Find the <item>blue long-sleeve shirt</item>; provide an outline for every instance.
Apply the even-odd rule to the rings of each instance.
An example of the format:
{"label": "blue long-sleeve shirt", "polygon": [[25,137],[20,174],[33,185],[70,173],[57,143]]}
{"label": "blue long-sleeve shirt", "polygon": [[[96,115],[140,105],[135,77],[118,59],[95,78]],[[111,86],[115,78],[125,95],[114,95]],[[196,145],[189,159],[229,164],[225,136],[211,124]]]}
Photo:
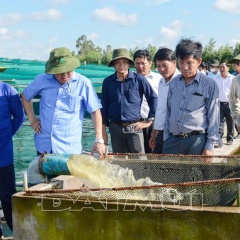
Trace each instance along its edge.
{"label": "blue long-sleeve shirt", "polygon": [[0,167],[4,167],[13,163],[13,143],[12,138],[14,134],[15,134],[22,124],[25,118],[22,103],[18,94],[16,90],[11,86],[0,81]]}
{"label": "blue long-sleeve shirt", "polygon": [[109,121],[129,122],[141,119],[141,105],[144,94],[147,101],[150,109],[148,117],[149,118],[155,117],[155,113],[157,104],[157,96],[156,94],[148,82],[142,75],[130,71],[126,79],[123,81],[118,80],[116,73],[113,74],[104,79],[102,87],[102,109],[103,123],[107,126],[109,125]]}

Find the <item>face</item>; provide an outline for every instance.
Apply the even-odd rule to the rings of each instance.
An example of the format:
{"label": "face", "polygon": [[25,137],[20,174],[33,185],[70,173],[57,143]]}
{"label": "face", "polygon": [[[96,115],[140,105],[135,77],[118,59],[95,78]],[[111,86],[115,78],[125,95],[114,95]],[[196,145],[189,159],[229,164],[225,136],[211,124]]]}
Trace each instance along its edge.
{"label": "face", "polygon": [[233,63],[233,67],[234,71],[237,71],[235,72],[240,73],[240,61],[238,62]]}
{"label": "face", "polygon": [[67,72],[58,74],[54,74],[54,75],[59,83],[62,85],[70,81],[70,80],[73,75],[73,71],[69,71],[71,72]]}
{"label": "face", "polygon": [[156,66],[160,74],[168,81],[170,80],[176,69],[176,62],[175,60],[171,61],[165,60],[158,61],[160,60],[156,60]]}
{"label": "face", "polygon": [[226,64],[226,62],[224,62],[219,65],[219,70],[221,74],[221,76],[226,77],[228,74],[229,68]]}
{"label": "face", "polygon": [[219,69],[218,67],[210,65],[210,72],[215,73],[217,73]]}
{"label": "face", "polygon": [[186,82],[188,82],[192,80],[195,76],[197,74],[198,68],[202,61],[201,57],[200,59],[196,60],[193,56],[192,54],[191,56],[189,56],[184,59],[178,59],[178,65],[181,72],[184,77]]}
{"label": "face", "polygon": [[125,58],[121,58],[114,61],[114,66],[117,72],[117,73],[125,75],[128,74],[128,70],[130,65],[129,60]]}
{"label": "face", "polygon": [[149,75],[152,64],[152,61],[148,61],[147,58],[143,58],[145,57],[141,58],[137,57],[134,62],[135,62],[135,66],[137,73],[138,73],[144,76],[148,76]]}

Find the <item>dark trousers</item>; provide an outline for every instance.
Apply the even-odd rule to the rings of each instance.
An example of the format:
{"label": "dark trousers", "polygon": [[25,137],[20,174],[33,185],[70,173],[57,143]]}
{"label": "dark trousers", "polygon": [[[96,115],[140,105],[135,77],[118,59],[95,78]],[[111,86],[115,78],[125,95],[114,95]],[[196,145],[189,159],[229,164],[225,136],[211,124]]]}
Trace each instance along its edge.
{"label": "dark trousers", "polygon": [[156,154],[162,154],[163,144],[163,131],[158,131],[158,133],[156,137],[155,148],[153,149],[153,153]]}
{"label": "dark trousers", "polygon": [[220,106],[220,126],[219,131],[221,138],[223,137],[224,133],[224,119],[226,120],[227,130],[227,142],[232,141],[233,141],[234,133],[234,123],[231,114],[229,106],[229,103],[222,103],[221,101]]}
{"label": "dark trousers", "polygon": [[153,122],[148,128],[144,128],[142,129],[143,131],[144,143],[145,153],[152,153],[152,150],[149,146],[149,140],[150,140],[153,127]]}
{"label": "dark trousers", "polygon": [[206,142],[207,138],[205,132],[204,134],[194,135],[190,137],[185,138],[181,138],[177,136],[171,135],[170,136],[165,142],[164,140],[163,149],[163,154],[178,154],[197,155],[202,155],[202,153],[204,149]]}
{"label": "dark trousers", "polygon": [[134,124],[130,124],[126,126],[122,126],[114,122],[110,122],[109,126],[109,130],[111,138],[112,147],[113,153],[145,153],[144,148],[144,142],[142,129],[141,131],[136,131],[134,127]]}
{"label": "dark trousers", "polygon": [[12,163],[11,165],[0,167],[0,197],[3,210],[4,216],[9,227],[12,231],[12,208],[11,201],[12,195],[16,193],[15,180],[15,175],[14,166]]}

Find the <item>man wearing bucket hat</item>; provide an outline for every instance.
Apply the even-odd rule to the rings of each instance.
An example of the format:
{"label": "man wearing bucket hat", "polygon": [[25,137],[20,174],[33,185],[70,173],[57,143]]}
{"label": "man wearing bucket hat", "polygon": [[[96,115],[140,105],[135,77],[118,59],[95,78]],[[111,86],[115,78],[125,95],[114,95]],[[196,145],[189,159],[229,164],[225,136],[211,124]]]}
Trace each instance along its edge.
{"label": "man wearing bucket hat", "polygon": [[233,64],[233,68],[237,73],[237,75],[233,78],[232,83],[228,97],[229,101],[229,105],[231,113],[232,116],[235,123],[235,127],[238,133],[238,135],[234,138],[239,138],[240,136],[240,100],[239,102],[240,96],[240,54],[228,61],[228,64]]}
{"label": "man wearing bucket hat", "polygon": [[[51,51],[49,59],[46,63],[45,68],[45,73],[36,76],[35,80],[29,84],[23,92],[22,96],[24,107],[31,125],[35,133],[35,145],[39,155],[45,152],[52,153],[67,153],[78,154],[82,152],[82,147],[81,142],[82,134],[83,118],[85,109],[90,112],[95,130],[95,135],[96,139],[92,149],[92,155],[95,150],[100,154],[104,153],[105,147],[103,143],[102,132],[102,121],[100,109],[101,105],[91,82],[91,81],[84,76],[74,71],[80,64],[79,60],[70,53],[69,49],[64,47],[58,48]],[[36,95],[41,95],[40,108],[40,120],[35,116],[31,102]]]}
{"label": "man wearing bucket hat", "polygon": [[[114,153],[144,153],[143,128],[149,127],[154,119],[157,102],[157,96],[147,80],[141,75],[133,72],[129,69],[130,65],[134,65],[134,61],[130,58],[128,50],[124,48],[114,49],[112,59],[107,66],[111,67],[114,66],[116,72],[104,79],[102,87],[102,98],[103,136],[106,144],[108,144],[108,140],[107,136],[106,127],[109,127],[109,131],[111,136],[112,149]],[[150,109],[146,120],[144,122],[141,118],[141,104],[144,94]]]}
{"label": "man wearing bucket hat", "polygon": [[210,65],[210,71],[208,75],[210,77],[214,79],[215,77],[220,75],[219,66],[219,61],[215,59],[214,59],[210,62],[209,67]]}

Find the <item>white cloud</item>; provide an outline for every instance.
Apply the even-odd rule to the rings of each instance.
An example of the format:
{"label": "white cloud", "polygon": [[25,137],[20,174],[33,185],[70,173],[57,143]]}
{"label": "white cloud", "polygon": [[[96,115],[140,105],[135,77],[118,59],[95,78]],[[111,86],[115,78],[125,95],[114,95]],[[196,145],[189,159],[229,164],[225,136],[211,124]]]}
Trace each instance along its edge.
{"label": "white cloud", "polygon": [[238,0],[217,0],[214,5],[215,7],[216,8],[222,11],[223,11],[235,14],[240,13],[240,1]]}
{"label": "white cloud", "polygon": [[112,8],[108,7],[104,7],[100,9],[96,9],[94,13],[93,12],[93,16],[95,19],[110,23],[115,23],[119,25],[129,26],[134,25],[137,21],[137,15],[133,14],[126,15],[118,13]]}
{"label": "white cloud", "polygon": [[[172,0],[145,0],[144,3],[146,5],[159,5],[170,1]],[[118,0],[118,2],[122,2],[133,3],[141,2],[140,3],[144,0]]]}
{"label": "white cloud", "polygon": [[145,3],[147,5],[154,5],[154,6],[162,4],[171,1],[169,0],[146,0]]}
{"label": "white cloud", "polygon": [[8,30],[5,26],[4,28],[0,28],[0,39],[3,38],[7,38],[8,36],[9,31]]}
{"label": "white cloud", "polygon": [[62,15],[61,11],[54,9],[48,9],[50,10],[39,12],[41,11],[37,12],[34,12],[31,17],[33,20],[37,21],[41,21],[56,20],[60,19],[62,16]]}
{"label": "white cloud", "polygon": [[166,38],[171,39],[176,39],[181,33],[181,29],[182,23],[180,21],[176,20],[175,21],[171,23],[168,27],[165,26],[161,27],[160,31],[162,35]]}
{"label": "white cloud", "polygon": [[11,13],[4,15],[0,15],[0,26],[6,26],[13,25],[19,23],[19,22],[21,19],[21,15],[17,13]]}
{"label": "white cloud", "polygon": [[87,38],[93,41],[94,40],[98,38],[98,34],[96,33],[91,33],[91,34],[87,36]]}
{"label": "white cloud", "polygon": [[240,37],[238,38],[234,38],[230,41],[234,44],[235,44],[239,43],[240,45]]}

